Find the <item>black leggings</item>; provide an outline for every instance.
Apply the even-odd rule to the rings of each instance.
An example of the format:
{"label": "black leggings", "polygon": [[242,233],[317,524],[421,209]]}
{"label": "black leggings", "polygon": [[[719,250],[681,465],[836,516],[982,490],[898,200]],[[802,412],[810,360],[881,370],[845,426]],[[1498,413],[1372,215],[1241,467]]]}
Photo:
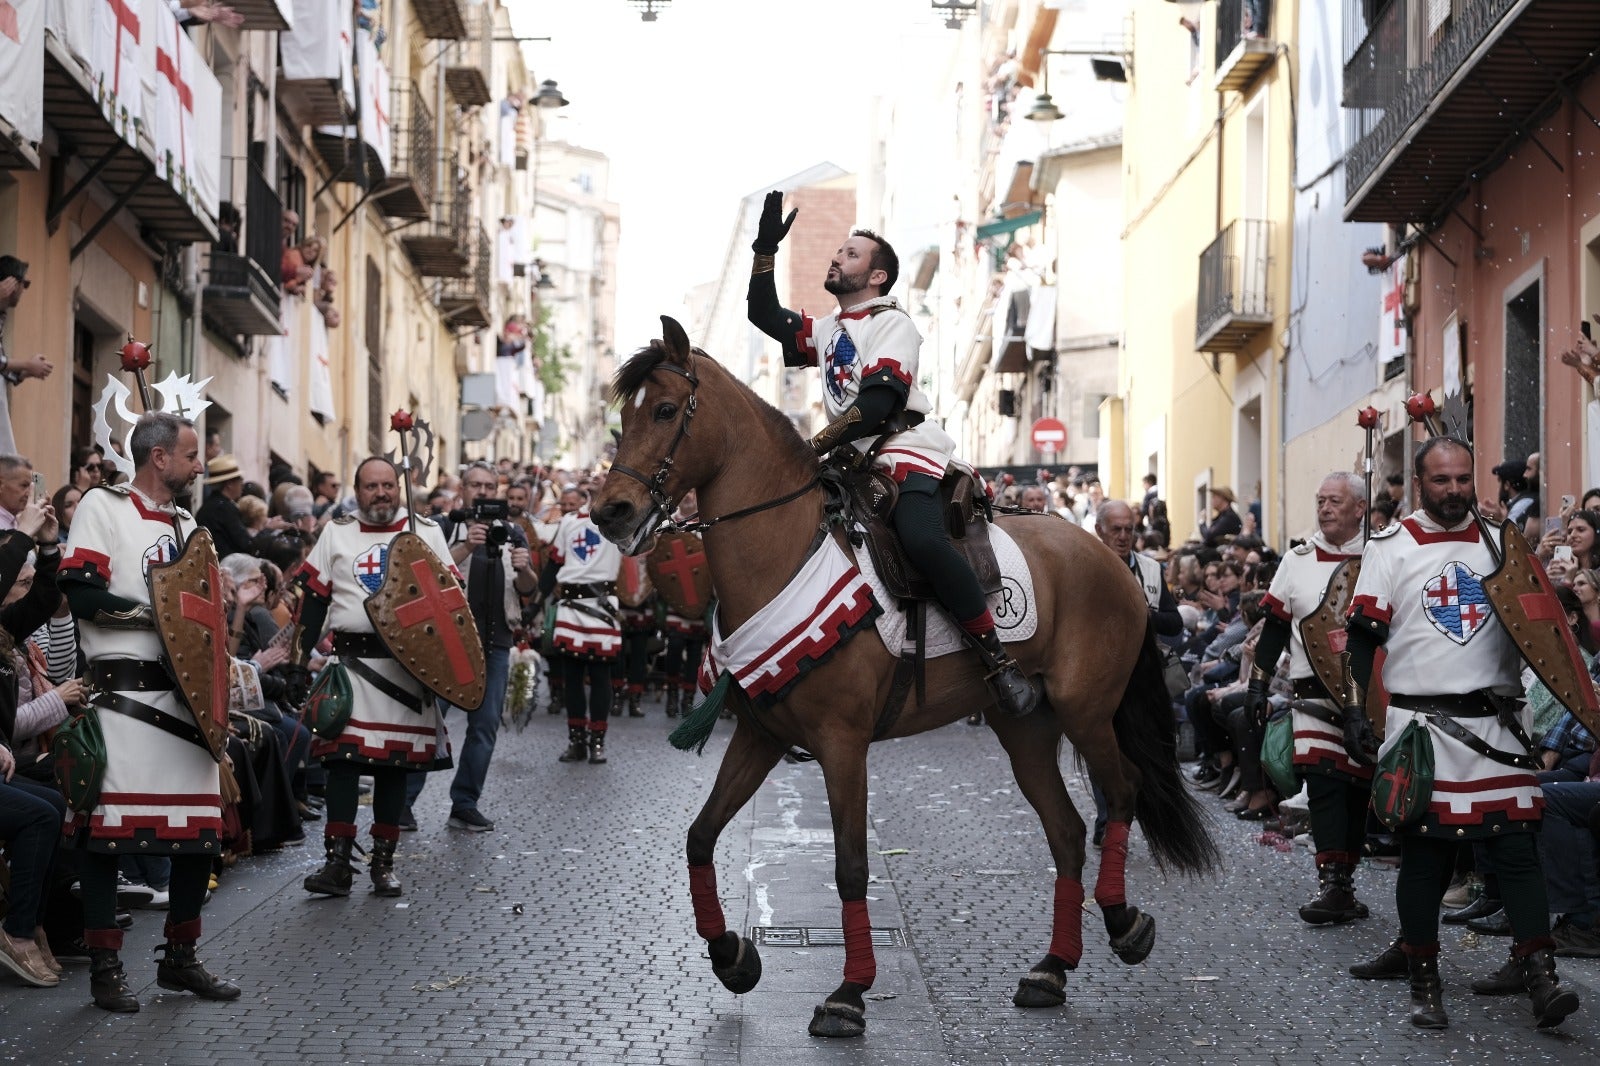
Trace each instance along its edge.
{"label": "black leggings", "polygon": [[681,690],[692,691],[695,686],[704,652],[705,638],[678,633],[669,633],[662,668],[665,685],[669,689],[675,686]]}
{"label": "black leggings", "polygon": [[335,823],[354,824],[359,803],[359,778],[363,773],[373,776],[373,825],[397,826],[406,808],[406,784],[411,768],[401,766],[373,766],[343,761],[330,761],[326,765],[328,779],[325,794],[327,819],[330,826]]}
{"label": "black leggings", "polygon": [[1342,852],[1359,855],[1365,840],[1366,814],[1370,793],[1369,785],[1355,785],[1343,779],[1316,772],[1309,772],[1304,775],[1308,790],[1310,827],[1317,852]]}
{"label": "black leggings", "polygon": [[[1399,874],[1396,887],[1396,903],[1405,942],[1416,947],[1438,942],[1439,906],[1456,868],[1457,841],[1432,839],[1409,833],[1403,837]],[[1514,945],[1550,935],[1550,927],[1546,891],[1533,833],[1517,830],[1506,836],[1486,839],[1480,842],[1492,859],[1499,876],[1506,913],[1511,923]]]}
{"label": "black leggings", "polygon": [[898,501],[891,516],[908,560],[932,583],[942,605],[962,624],[977,619],[987,611],[987,600],[967,560],[953,546],[944,525],[938,493],[939,482],[927,474],[911,474],[900,484]]}
{"label": "black leggings", "polygon": [[[92,930],[117,930],[116,916],[117,876],[120,856],[95,852],[84,854],[80,878],[85,928]],[[209,886],[214,857],[202,854],[171,855],[171,874],[168,890],[170,894],[167,922],[172,925],[198,918]]]}
{"label": "black leggings", "polygon": [[[590,660],[568,656],[561,660],[564,699],[570,728],[581,728],[586,724],[589,728],[604,730],[612,707],[611,662],[603,660]],[[588,697],[585,701],[585,678],[588,682]]]}
{"label": "black leggings", "polygon": [[642,689],[646,679],[648,645],[652,632],[648,630],[624,630],[622,636],[623,679],[628,686]]}

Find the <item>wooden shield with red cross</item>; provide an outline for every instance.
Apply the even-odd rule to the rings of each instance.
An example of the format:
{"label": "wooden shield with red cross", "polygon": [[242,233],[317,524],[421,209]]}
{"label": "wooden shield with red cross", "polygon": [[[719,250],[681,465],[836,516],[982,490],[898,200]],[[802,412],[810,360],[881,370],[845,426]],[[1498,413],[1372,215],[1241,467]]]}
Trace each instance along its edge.
{"label": "wooden shield with red cross", "polygon": [[218,557],[210,534],[203,528],[192,532],[178,558],[168,563],[150,565],[147,576],[151,604],[167,667],[183,702],[191,712],[211,754],[220,762],[225,754],[228,734],[228,709],[230,658],[228,651],[228,626]]}
{"label": "wooden shield with red cross", "polygon": [[648,557],[646,573],[670,610],[686,618],[699,620],[705,616],[712,598],[712,582],[709,564],[701,538],[696,533],[675,532],[662,535]]}
{"label": "wooden shield with red cross", "polygon": [[[1347,645],[1346,620],[1361,566],[1360,557],[1343,561],[1331,576],[1319,607],[1300,620],[1299,627],[1306,653],[1316,676],[1337,703],[1342,702],[1344,689],[1342,657]],[[1386,722],[1388,698],[1379,678],[1380,666],[1375,665],[1372,681],[1368,685],[1366,708],[1368,717],[1378,737],[1383,737]]]}
{"label": "wooden shield with red cross", "polygon": [[1571,711],[1591,732],[1600,735],[1600,699],[1583,660],[1565,612],[1546,573],[1535,558],[1525,537],[1512,522],[1503,525],[1503,559],[1498,569],[1482,582],[1490,605],[1512,639],[1520,655],[1561,704]]}
{"label": "wooden shield with red cross", "polygon": [[383,584],[363,604],[376,633],[403,669],[436,696],[466,711],[477,710],[484,702],[486,683],[486,657],[465,593],[457,579],[420,536],[405,530],[390,541]]}

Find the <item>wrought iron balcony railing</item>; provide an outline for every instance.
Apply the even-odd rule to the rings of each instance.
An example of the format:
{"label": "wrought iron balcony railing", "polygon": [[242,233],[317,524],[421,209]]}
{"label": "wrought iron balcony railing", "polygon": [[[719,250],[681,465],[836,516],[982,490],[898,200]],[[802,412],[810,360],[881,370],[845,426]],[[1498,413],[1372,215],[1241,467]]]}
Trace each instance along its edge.
{"label": "wrought iron balcony railing", "polygon": [[1252,337],[1271,325],[1272,315],[1269,281],[1271,222],[1264,220],[1239,219],[1227,226],[1199,256],[1196,316],[1196,350],[1206,352],[1241,352]]}

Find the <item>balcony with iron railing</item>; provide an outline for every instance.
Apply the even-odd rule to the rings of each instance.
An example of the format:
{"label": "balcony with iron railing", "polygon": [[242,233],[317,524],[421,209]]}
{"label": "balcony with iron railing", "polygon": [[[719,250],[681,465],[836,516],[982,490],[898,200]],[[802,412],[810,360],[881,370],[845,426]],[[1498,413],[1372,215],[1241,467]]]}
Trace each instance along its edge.
{"label": "balcony with iron railing", "polygon": [[1200,255],[1198,267],[1195,350],[1202,352],[1242,352],[1253,338],[1270,327],[1273,320],[1269,283],[1271,223],[1265,220],[1239,219],[1227,226]]}
{"label": "balcony with iron railing", "polygon": [[421,220],[430,218],[437,162],[437,146],[434,120],[425,98],[414,82],[403,81],[394,83],[392,92],[393,138],[393,162],[391,172],[374,197],[387,217]]}
{"label": "balcony with iron railing", "polygon": [[440,292],[438,305],[446,325],[453,330],[474,330],[486,328],[490,325],[490,282],[492,262],[492,246],[481,226],[476,226],[477,233],[470,248],[470,261],[464,274],[445,281]]}
{"label": "balcony with iron railing", "polygon": [[454,40],[465,35],[465,25],[462,0],[412,0],[411,5],[423,37],[438,40]]}
{"label": "balcony with iron railing", "polygon": [[1600,4],[1568,0],[1455,0],[1447,5],[1420,0],[1392,0],[1368,22],[1360,4],[1346,4],[1343,104],[1346,110],[1346,218],[1363,221],[1428,222],[1445,213],[1471,181],[1480,179],[1570,94],[1575,83],[1600,65]]}
{"label": "balcony with iron railing", "polygon": [[1277,46],[1269,36],[1272,24],[1273,0],[1217,0],[1216,13],[1213,86],[1219,91],[1244,91],[1263,70],[1273,62]]}
{"label": "balcony with iron railing", "polygon": [[406,227],[401,234],[402,248],[420,275],[427,277],[461,277],[467,275],[470,262],[472,230],[476,223],[472,216],[472,194],[462,175],[458,173],[454,185],[434,200],[428,222]]}
{"label": "balcony with iron railing", "polygon": [[465,12],[465,29],[463,35],[445,46],[445,79],[447,88],[459,107],[466,108],[481,106],[490,102],[492,98],[487,78],[490,67],[493,30],[493,4],[481,3],[470,6]]}
{"label": "balcony with iron railing", "polygon": [[225,223],[221,238],[211,246],[207,262],[202,303],[204,320],[218,332],[230,337],[277,335],[280,331],[282,232],[282,206],[277,193],[255,162],[240,158],[224,158],[223,175],[224,208],[231,204],[238,212],[239,232],[230,234]]}

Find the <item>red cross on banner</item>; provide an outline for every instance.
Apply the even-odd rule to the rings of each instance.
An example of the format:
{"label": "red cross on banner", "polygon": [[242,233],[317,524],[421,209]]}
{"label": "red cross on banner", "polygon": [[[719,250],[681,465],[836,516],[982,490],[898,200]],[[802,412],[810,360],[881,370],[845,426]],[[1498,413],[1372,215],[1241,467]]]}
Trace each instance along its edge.
{"label": "red cross on banner", "polygon": [[181,49],[186,42],[181,28],[174,23],[175,40],[170,52],[162,47],[157,49],[157,72],[174,87],[178,100],[178,139],[180,164],[187,173],[187,156],[185,112],[192,116],[194,109],[192,89],[182,78]]}
{"label": "red cross on banner", "polygon": [[442,588],[428,561],[419,559],[411,562],[411,571],[421,591],[416,599],[395,606],[395,616],[406,629],[432,621],[444,646],[445,654],[457,683],[467,685],[475,678],[467,648],[451,614],[467,607],[465,596],[458,587]]}
{"label": "red cross on banner", "polygon": [[17,44],[21,44],[19,17],[13,4],[7,0],[0,0],[0,36],[5,36]]}
{"label": "red cross on banner", "polygon": [[1394,348],[1399,348],[1402,343],[1403,306],[1404,284],[1401,274],[1403,260],[1398,260],[1391,269],[1393,273],[1393,287],[1385,292],[1383,306],[1385,314],[1392,321]]}
{"label": "red cross on banner", "polygon": [[228,651],[226,610],[223,603],[221,581],[218,567],[213,562],[207,570],[210,593],[209,598],[186,591],[180,594],[181,613],[185,619],[199,624],[211,634],[212,675],[210,715],[219,722],[224,721],[227,713],[230,666]]}
{"label": "red cross on banner", "polygon": [[703,606],[700,601],[695,578],[695,570],[704,565],[706,557],[703,552],[691,553],[681,540],[674,540],[665,545],[668,552],[668,559],[656,561],[656,566],[659,571],[674,578],[682,592],[683,597],[691,607]]}
{"label": "red cross on banner", "polygon": [[123,36],[126,31],[136,46],[141,41],[141,30],[140,21],[127,0],[106,0],[114,21],[113,54],[113,64],[111,88],[114,94],[121,96],[121,80]]}

